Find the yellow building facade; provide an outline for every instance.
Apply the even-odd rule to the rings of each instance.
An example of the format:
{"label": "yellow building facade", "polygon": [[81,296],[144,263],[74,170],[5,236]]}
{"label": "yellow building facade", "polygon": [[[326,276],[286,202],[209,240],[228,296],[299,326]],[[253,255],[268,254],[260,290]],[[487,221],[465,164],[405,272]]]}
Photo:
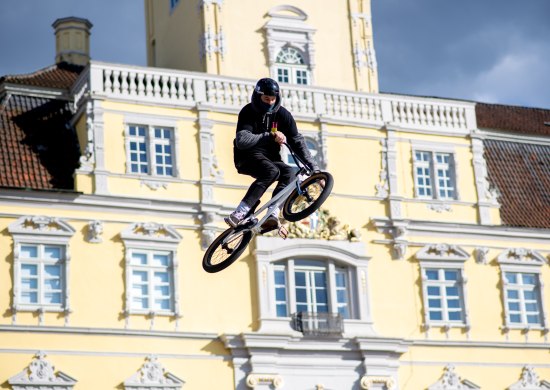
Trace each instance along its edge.
{"label": "yellow building facade", "polygon": [[[150,68],[90,61],[66,91],[34,87],[33,96],[70,102],[70,121],[80,152],[72,189],[29,190],[4,187],[0,193],[0,312],[0,384],[5,389],[361,389],[449,389],[550,389],[550,369],[548,331],[549,229],[511,227],[501,222],[499,195],[490,183],[485,156],[486,141],[507,139],[496,130],[478,127],[475,102],[378,94],[369,1],[278,2],[182,1],[145,1]],[[232,211],[251,182],[233,168],[232,144],[239,110],[249,101],[256,77],[284,77],[286,68],[290,79],[282,85],[283,103],[293,114],[320,166],[334,175],[334,190],[320,211],[306,220],[287,225],[291,237],[258,236],[237,263],[217,274],[206,274],[201,266],[204,249],[226,228],[222,218]],[[30,92],[5,78],[2,87],[3,96],[22,96]],[[546,143],[538,137],[525,137],[523,142]]]}

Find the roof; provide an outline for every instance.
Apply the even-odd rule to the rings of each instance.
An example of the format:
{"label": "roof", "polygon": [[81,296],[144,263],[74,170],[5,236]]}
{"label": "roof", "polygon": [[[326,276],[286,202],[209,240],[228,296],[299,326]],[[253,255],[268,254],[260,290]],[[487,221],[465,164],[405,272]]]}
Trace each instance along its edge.
{"label": "roof", "polygon": [[[476,112],[477,127],[481,129],[490,129],[507,135],[501,139],[494,135],[488,139],[484,140],[484,155],[487,165],[489,183],[499,192],[500,214],[502,225],[513,227],[538,228],[550,229],[550,146],[534,137],[550,136],[550,126],[544,123],[550,123],[550,110],[545,109],[493,104],[478,103],[475,108]],[[516,134],[518,139],[513,139]]]}
{"label": "roof", "polygon": [[537,135],[550,136],[550,110],[546,109],[493,104],[479,103],[475,105],[477,124],[477,128],[488,129],[494,129],[518,133],[528,135]]}
{"label": "roof", "polygon": [[0,78],[0,83],[7,83],[21,85],[62,89],[69,89],[73,84],[84,67],[63,62],[37,71],[29,74],[17,75],[7,75]]}
{"label": "roof", "polygon": [[[0,102],[0,187],[40,189],[50,190],[55,189],[74,190],[73,174],[78,164],[79,152],[78,143],[74,132],[66,126],[72,116],[70,102],[65,100],[8,93],[3,96]],[[0,82],[38,87],[62,89],[70,88],[83,68],[66,64],[58,64],[28,75],[1,77]]]}
{"label": "roof", "polygon": [[484,140],[484,146],[489,180],[492,185],[497,188],[499,193],[500,213],[502,224],[509,226],[535,228],[550,228],[550,145],[542,145],[494,140]]}

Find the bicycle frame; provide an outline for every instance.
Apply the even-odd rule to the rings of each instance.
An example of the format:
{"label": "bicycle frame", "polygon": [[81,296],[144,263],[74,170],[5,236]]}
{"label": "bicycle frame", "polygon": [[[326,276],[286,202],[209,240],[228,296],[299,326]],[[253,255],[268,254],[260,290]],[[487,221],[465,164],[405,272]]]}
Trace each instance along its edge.
{"label": "bicycle frame", "polygon": [[[296,187],[298,193],[302,193],[300,186],[302,182],[301,175],[305,174],[309,175],[313,172],[304,161],[299,156],[298,157],[287,143],[283,143],[288,149],[299,169],[296,173],[294,180],[289,183],[286,187],[257,210],[247,217],[236,227],[236,231],[249,230],[255,235],[260,234],[262,225],[276,208],[282,209],[281,208],[286,199]],[[259,217],[265,209],[267,211],[262,218]],[[249,224],[253,221],[255,222],[251,225]],[[226,239],[230,239],[229,235]]]}

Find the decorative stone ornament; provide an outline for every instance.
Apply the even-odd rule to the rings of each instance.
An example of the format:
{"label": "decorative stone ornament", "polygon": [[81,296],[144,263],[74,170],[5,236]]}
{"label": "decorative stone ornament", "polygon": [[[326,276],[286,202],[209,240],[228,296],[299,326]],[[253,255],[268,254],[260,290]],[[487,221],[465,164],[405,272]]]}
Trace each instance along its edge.
{"label": "decorative stone ornament", "polygon": [[526,364],[522,370],[521,379],[508,388],[510,390],[543,390],[550,389],[550,382],[544,380],[540,381],[539,377],[532,366]]}
{"label": "decorative stone ornament", "polygon": [[271,385],[274,389],[278,389],[282,388],[284,384],[284,380],[280,375],[270,374],[249,374],[246,379],[246,385],[253,389],[259,385]]}
{"label": "decorative stone ornament", "polygon": [[389,377],[373,377],[363,376],[360,381],[361,389],[368,390],[374,390],[380,388],[391,390],[396,390],[396,384],[393,378]]}
{"label": "decorative stone ornament", "polygon": [[62,372],[55,373],[55,368],[50,362],[45,359],[46,355],[41,351],[36,354],[29,366],[18,374],[10,378],[8,382],[13,390],[59,390],[72,389],[77,381],[66,374]]}
{"label": "decorative stone ornament", "polygon": [[428,388],[428,390],[460,390],[477,389],[481,388],[468,380],[462,380],[460,376],[456,373],[454,365],[449,364],[445,367],[443,375],[440,380]]}
{"label": "decorative stone ornament", "polygon": [[356,242],[360,241],[361,234],[358,229],[353,229],[347,224],[341,225],[341,221],[335,216],[332,216],[328,210],[321,208],[319,210],[303,220],[295,222],[284,222],[283,224],[289,232],[288,238],[296,238],[319,239],[333,241],[345,241]]}
{"label": "decorative stone ornament", "polygon": [[138,372],[136,373],[124,382],[124,390],[143,390],[150,389],[161,390],[180,389],[185,383],[185,382],[171,373],[167,373],[162,365],[154,354],[146,357],[145,362]]}
{"label": "decorative stone ornament", "polygon": [[94,221],[90,221],[88,225],[88,242],[93,243],[100,243],[103,241],[101,235],[102,237],[103,231],[103,224],[101,221],[95,220]]}

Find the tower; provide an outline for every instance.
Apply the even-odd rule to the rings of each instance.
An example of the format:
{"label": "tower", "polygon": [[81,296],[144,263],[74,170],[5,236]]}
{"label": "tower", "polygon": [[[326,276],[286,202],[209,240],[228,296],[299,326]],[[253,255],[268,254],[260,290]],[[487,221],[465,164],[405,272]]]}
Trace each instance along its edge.
{"label": "tower", "polygon": [[90,47],[89,42],[90,30],[93,25],[86,19],[74,17],[59,18],[51,25],[55,28],[56,44],[56,63],[65,62],[77,65],[86,65],[90,59]]}
{"label": "tower", "polygon": [[169,0],[157,1],[145,0],[147,40],[147,57],[149,66],[189,70],[234,77],[260,78],[269,75],[280,82],[298,85],[309,85],[376,93],[378,89],[378,74],[372,29],[370,0],[353,0],[341,1],[323,0],[314,2],[298,0],[282,3],[277,0],[258,1],[252,0]]}

